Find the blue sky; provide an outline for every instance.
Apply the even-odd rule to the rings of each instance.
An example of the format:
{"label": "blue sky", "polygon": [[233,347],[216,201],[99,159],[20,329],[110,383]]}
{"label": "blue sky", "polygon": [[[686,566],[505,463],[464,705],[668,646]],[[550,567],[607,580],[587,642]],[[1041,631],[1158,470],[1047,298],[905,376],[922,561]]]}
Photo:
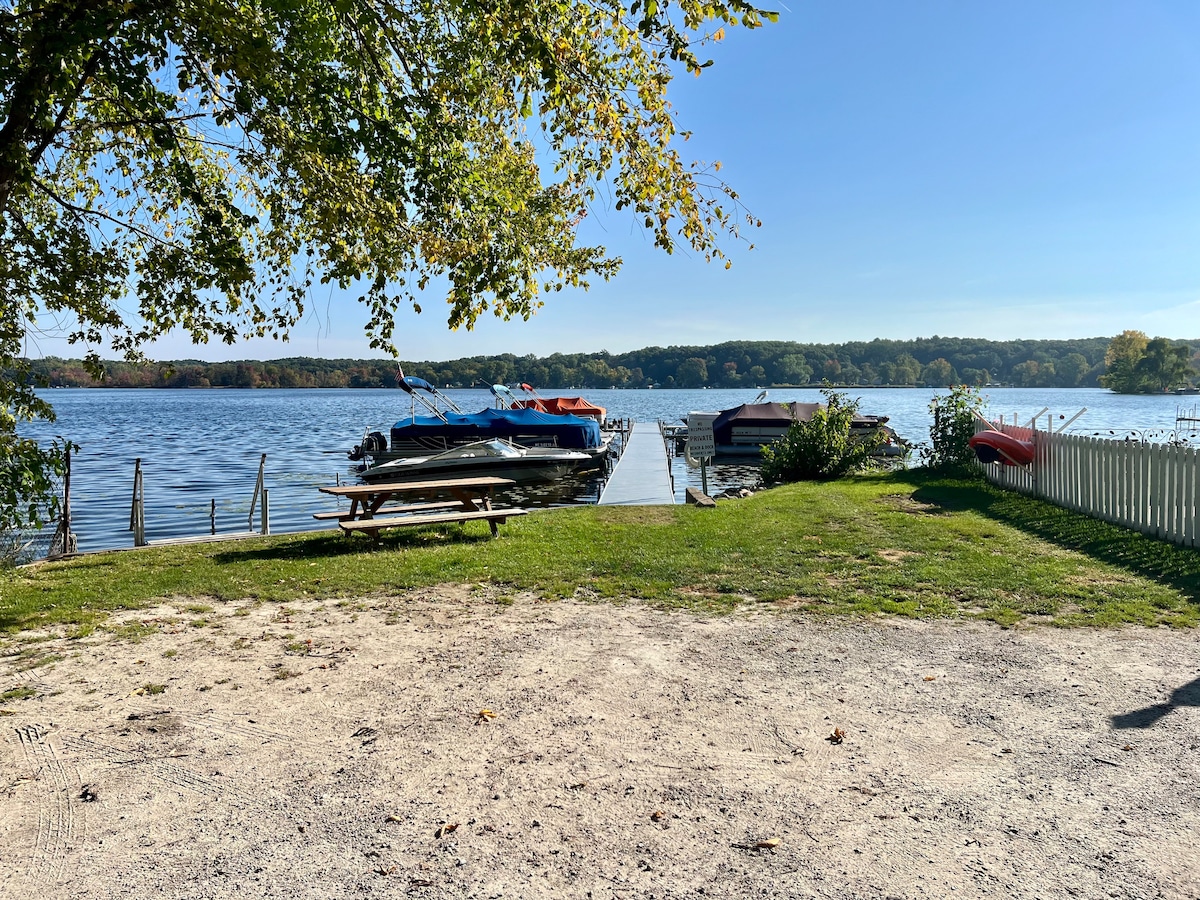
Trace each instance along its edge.
{"label": "blue sky", "polygon": [[[547,297],[547,306],[530,322],[481,321],[475,332],[448,332],[439,297],[430,297],[421,316],[402,312],[396,335],[404,359],[444,359],[476,354],[622,351],[644,346],[766,339],[824,342],[943,335],[1008,339],[1089,337],[1134,328],[1175,338],[1200,338],[1200,4],[1193,2],[910,2],[802,3],[795,0],[775,24],[751,33],[737,27],[711,53],[717,62],[698,79],[681,75],[671,88],[682,126],[696,135],[685,147],[694,158],[722,161],[722,174],[764,226],[753,233],[754,251],[728,239],[732,270],[683,253],[670,257],[656,250],[635,219],[598,205],[581,228],[582,240],[604,244],[626,262],[614,281]],[[325,288],[287,345],[260,341],[229,347],[165,340],[154,351],[159,358],[373,357],[362,331],[366,310]]]}

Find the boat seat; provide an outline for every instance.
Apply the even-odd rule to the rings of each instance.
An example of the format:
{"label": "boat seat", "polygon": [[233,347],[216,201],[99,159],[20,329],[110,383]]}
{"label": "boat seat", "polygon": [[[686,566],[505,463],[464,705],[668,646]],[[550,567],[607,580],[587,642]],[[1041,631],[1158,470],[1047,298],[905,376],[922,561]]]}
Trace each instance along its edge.
{"label": "boat seat", "polygon": [[348,533],[359,531],[367,532],[377,539],[379,531],[384,528],[411,527],[434,524],[459,523],[471,520],[487,520],[494,537],[498,534],[498,524],[504,524],[508,517],[526,515],[528,511],[518,508],[505,509],[463,510],[440,512],[421,513],[388,518],[356,519],[352,521],[339,521],[339,527]]}
{"label": "boat seat", "polygon": [[[400,514],[439,509],[449,509],[461,507],[461,502],[456,500],[443,501],[380,507],[374,516]],[[314,513],[313,518],[320,520],[350,520],[350,514],[348,510],[335,510],[331,511]]]}

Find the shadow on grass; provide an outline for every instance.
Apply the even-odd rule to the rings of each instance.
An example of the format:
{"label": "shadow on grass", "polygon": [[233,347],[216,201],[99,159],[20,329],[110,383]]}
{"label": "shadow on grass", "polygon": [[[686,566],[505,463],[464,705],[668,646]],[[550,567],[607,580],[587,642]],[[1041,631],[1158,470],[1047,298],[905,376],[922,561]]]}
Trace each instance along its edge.
{"label": "shadow on grass", "polygon": [[1200,706],[1200,678],[1197,678],[1174,690],[1165,702],[1127,713],[1111,716],[1111,723],[1115,729],[1145,729],[1154,725],[1168,713],[1181,706]]}
{"label": "shadow on grass", "polygon": [[1200,553],[1117,526],[1014,492],[1000,490],[983,481],[947,479],[909,473],[909,482],[919,485],[912,495],[915,501],[955,511],[971,510],[1067,549],[1075,550],[1098,560],[1172,587],[1200,606]]}
{"label": "shadow on grass", "polygon": [[440,529],[435,526],[425,528],[386,531],[381,534],[378,543],[362,535],[348,536],[333,532],[327,537],[311,537],[253,548],[232,549],[213,554],[213,561],[220,563],[234,563],[252,560],[291,561],[334,558],[383,551],[429,548],[454,544],[469,545],[493,540],[488,532],[479,534],[456,531],[453,527]]}

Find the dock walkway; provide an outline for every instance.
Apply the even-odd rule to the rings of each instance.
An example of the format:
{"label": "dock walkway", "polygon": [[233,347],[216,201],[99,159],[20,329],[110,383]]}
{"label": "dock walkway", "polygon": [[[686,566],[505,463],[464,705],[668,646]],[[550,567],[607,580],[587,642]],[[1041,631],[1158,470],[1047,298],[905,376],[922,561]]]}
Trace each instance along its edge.
{"label": "dock walkway", "polygon": [[670,464],[658,423],[635,423],[626,446],[599,498],[599,505],[673,505],[675,501],[670,472]]}

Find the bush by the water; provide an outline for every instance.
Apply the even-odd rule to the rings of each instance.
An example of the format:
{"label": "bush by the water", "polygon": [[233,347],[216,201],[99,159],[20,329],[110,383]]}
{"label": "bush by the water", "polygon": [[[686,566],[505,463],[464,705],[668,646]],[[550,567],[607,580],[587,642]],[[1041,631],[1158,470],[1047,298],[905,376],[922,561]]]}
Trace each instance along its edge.
{"label": "bush by the water", "polygon": [[975,459],[975,455],[968,443],[975,432],[976,421],[982,407],[982,398],[977,388],[960,385],[951,388],[948,394],[934,397],[929,407],[933,419],[930,431],[931,445],[923,450],[923,460],[926,466],[939,471],[966,470]]}
{"label": "bush by the water", "polygon": [[0,570],[10,569],[20,564],[31,561],[35,555],[34,551],[35,539],[33,535],[27,532],[9,529],[0,529]]}
{"label": "bush by the water", "polygon": [[851,424],[858,410],[858,401],[849,399],[845,394],[825,388],[825,406],[816,410],[809,420],[793,422],[783,437],[763,448],[762,477],[767,482],[834,479],[866,467],[872,455],[885,440],[885,435],[877,429],[859,436],[851,433]]}

